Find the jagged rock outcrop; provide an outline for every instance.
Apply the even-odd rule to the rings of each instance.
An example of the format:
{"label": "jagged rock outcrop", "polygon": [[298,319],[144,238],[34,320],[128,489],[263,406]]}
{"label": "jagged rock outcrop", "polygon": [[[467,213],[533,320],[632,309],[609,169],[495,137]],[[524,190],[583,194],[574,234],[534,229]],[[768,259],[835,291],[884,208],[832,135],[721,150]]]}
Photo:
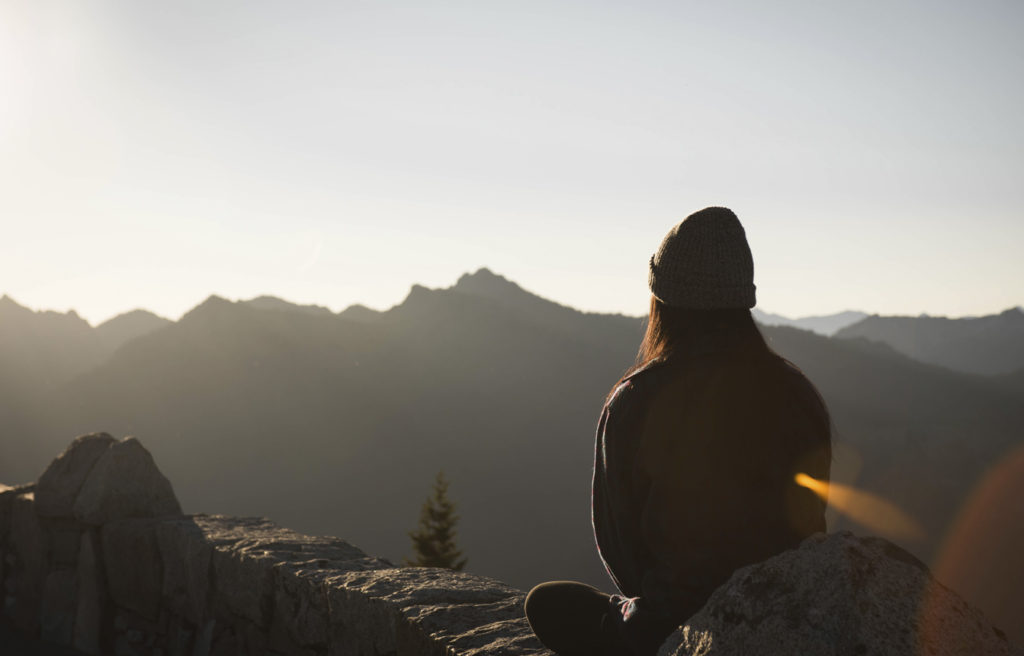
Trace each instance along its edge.
{"label": "jagged rock outcrop", "polygon": [[[533,636],[522,613],[523,593],[493,579],[437,569],[397,567],[385,560],[372,557],[341,539],[301,535],[263,519],[197,515],[183,517],[169,484],[138,440],[115,441],[107,434],[81,436],[51,464],[37,486],[0,489],[0,587],[5,597],[0,621],[8,621],[23,632],[91,654],[220,656],[230,654],[364,655],[550,655]],[[46,500],[41,513],[37,495]]]}
{"label": "jagged rock outcrop", "polygon": [[742,568],[711,596],[705,606],[663,644],[658,656],[767,656],[800,654],[885,656],[926,655],[931,656],[1024,655],[1024,651],[1010,643],[1005,635],[956,594],[933,579],[926,566],[898,546],[878,537],[857,537],[846,531],[825,536],[821,534],[810,537],[797,549],[788,551],[764,562]]}
{"label": "jagged rock outcrop", "polygon": [[74,502],[73,513],[75,519],[86,524],[100,526],[116,519],[155,517],[181,514],[181,507],[168,480],[158,469],[152,457],[136,438],[129,437],[122,441],[113,443],[96,461],[84,482]]}
{"label": "jagged rock outcrop", "polygon": [[117,440],[107,433],[95,433],[78,437],[50,464],[40,477],[37,483],[35,492],[36,512],[42,517],[72,517],[74,504],[82,487],[97,461]]}

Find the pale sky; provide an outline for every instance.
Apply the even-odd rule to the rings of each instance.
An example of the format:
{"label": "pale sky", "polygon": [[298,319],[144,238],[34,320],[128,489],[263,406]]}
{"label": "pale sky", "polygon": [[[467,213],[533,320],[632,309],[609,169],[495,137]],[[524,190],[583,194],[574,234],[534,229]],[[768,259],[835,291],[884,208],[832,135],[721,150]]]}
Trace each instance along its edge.
{"label": "pale sky", "polygon": [[978,315],[1024,303],[1024,2],[1007,1],[773,2],[467,2],[344,2],[0,0],[0,291],[35,309],[75,309],[93,324],[138,306],[174,319],[212,293],[234,299],[269,294],[339,310],[357,301],[381,310],[401,301],[413,283],[448,287],[463,273],[485,266],[544,296],[586,310],[644,314],[647,260],[671,225],[706,205],[726,205],[741,216],[754,254],[759,308],[793,317],[852,309],[889,314]]}

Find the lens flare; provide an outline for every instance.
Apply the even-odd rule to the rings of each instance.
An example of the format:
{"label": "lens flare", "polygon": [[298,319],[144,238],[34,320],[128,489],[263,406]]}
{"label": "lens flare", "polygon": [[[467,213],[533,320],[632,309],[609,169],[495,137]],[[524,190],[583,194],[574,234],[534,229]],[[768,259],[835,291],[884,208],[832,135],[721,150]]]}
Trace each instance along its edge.
{"label": "lens flare", "polygon": [[872,531],[897,540],[918,540],[924,537],[924,530],[920,525],[895,505],[878,496],[846,485],[818,480],[804,473],[797,473],[794,478],[796,483],[812,491],[829,504],[832,508]]}
{"label": "lens flare", "polygon": [[1011,640],[1024,644],[1024,597],[1019,593],[1024,587],[1024,505],[1024,444],[1011,451],[985,474],[965,502],[936,558],[933,570],[936,579],[951,587],[982,610],[988,619],[1008,634]]}

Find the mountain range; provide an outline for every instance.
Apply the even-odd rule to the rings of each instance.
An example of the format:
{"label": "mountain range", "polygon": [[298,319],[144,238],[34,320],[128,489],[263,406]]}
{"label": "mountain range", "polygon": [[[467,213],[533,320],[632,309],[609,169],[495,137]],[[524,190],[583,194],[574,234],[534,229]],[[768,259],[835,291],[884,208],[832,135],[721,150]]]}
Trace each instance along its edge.
{"label": "mountain range", "polygon": [[822,335],[831,336],[841,329],[861,320],[870,315],[860,311],[843,311],[838,313],[826,315],[817,315],[793,319],[781,315],[768,312],[756,308],[752,310],[754,318],[761,324],[768,326],[789,326],[811,331]]}
{"label": "mountain range", "polygon": [[861,338],[884,343],[915,359],[959,371],[984,375],[1009,374],[1024,369],[1024,310],[1017,306],[996,315],[955,319],[923,315],[918,317],[881,316],[873,315],[839,329],[834,334],[841,339]]}
{"label": "mountain range", "polygon": [[[484,268],[441,290],[414,286],[403,302],[382,313],[357,305],[339,313],[267,297],[234,303],[213,295],[174,323],[140,310],[93,328],[73,313],[31,312],[5,297],[0,302],[0,482],[32,481],[74,435],[97,431],[138,435],[173,483],[186,511],[267,516],[299,531],[343,536],[370,552],[397,560],[409,553],[409,536],[436,472],[444,469],[461,516],[458,544],[470,558],[468,569],[526,587],[546,579],[575,579],[610,588],[594,549],[588,511],[594,428],[606,392],[633,360],[643,329],[642,318],[581,312],[539,297]],[[883,317],[864,317],[829,337],[789,326],[762,326],[771,347],[801,367],[820,389],[832,413],[837,446],[832,478],[895,503],[923,527],[922,537],[896,540],[926,561],[940,557],[960,509],[989,472],[1023,443],[1024,361],[995,376],[969,373],[904,352],[892,331],[856,332],[857,325]],[[993,539],[1024,545],[1024,527],[1011,523]],[[830,510],[830,527],[873,532]],[[1011,513],[1022,490],[1019,481],[1012,507],[992,511]],[[1024,611],[1024,597],[1018,589],[1014,609]],[[882,333],[894,342],[871,341]]]}

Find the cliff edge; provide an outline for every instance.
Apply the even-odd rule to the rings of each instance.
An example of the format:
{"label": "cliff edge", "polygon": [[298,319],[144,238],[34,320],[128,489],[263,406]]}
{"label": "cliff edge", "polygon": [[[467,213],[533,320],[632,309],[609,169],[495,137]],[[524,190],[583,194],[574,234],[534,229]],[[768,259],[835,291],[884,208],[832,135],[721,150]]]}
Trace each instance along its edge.
{"label": "cliff edge", "polygon": [[[77,438],[46,470],[35,485],[0,487],[0,586],[4,600],[1,620],[21,633],[89,654],[218,656],[227,654],[366,655],[550,655],[533,635],[522,613],[523,592],[493,579],[441,569],[397,567],[338,538],[306,536],[277,526],[265,519],[183,514],[173,490],[140,442],[99,433]],[[796,549],[738,571],[663,646],[658,656],[719,656],[737,654],[935,655],[972,654],[1024,655],[977,611],[934,579],[918,559],[883,539],[842,533],[812,536]]]}

